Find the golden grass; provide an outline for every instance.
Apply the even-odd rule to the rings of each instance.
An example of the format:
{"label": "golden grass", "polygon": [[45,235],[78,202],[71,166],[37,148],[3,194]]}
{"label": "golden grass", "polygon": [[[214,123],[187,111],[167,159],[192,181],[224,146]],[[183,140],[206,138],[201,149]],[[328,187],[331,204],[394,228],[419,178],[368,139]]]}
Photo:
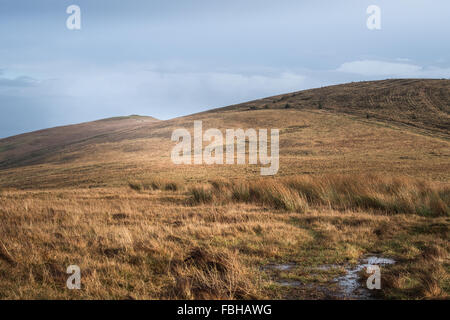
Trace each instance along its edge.
{"label": "golden grass", "polygon": [[242,265],[236,252],[222,251],[212,248],[202,248],[198,247],[192,249],[182,263],[175,264],[173,268],[176,282],[172,294],[172,298],[193,299],[249,299],[261,297],[257,287],[252,281],[254,276],[249,269]]}
{"label": "golden grass", "polygon": [[235,202],[254,203],[271,208],[297,212],[303,212],[307,207],[307,203],[301,195],[282,184],[273,181],[269,182],[261,181],[253,183],[220,184],[218,181],[212,181],[211,186],[195,186],[189,189],[190,201],[195,204],[202,203],[218,203]]}
{"label": "golden grass", "polygon": [[174,191],[181,190],[184,186],[178,181],[176,181],[165,179],[158,177],[153,177],[155,178],[147,179],[144,181],[133,181],[129,182],[129,187],[135,191],[150,190],[159,190]]}
{"label": "golden grass", "polygon": [[[176,190],[117,188],[31,190],[24,191],[9,189],[0,192],[1,241],[0,246],[0,298],[91,299],[208,299],[327,298],[315,286],[332,282],[333,273],[311,271],[316,265],[354,263],[366,253],[375,253],[397,259],[396,265],[382,271],[383,290],[380,294],[385,298],[446,298],[449,293],[448,273],[449,259],[448,242],[449,218],[438,210],[426,215],[422,211],[392,210],[388,207],[373,206],[371,201],[362,203],[354,200],[365,193],[389,203],[406,198],[408,203],[428,203],[435,193],[448,206],[444,186],[407,178],[337,176],[299,177],[259,181],[238,181],[218,179],[206,184],[186,184]],[[65,289],[67,265],[78,264],[82,271],[82,291]],[[278,274],[264,268],[269,263],[294,262],[297,267],[289,273]],[[281,287],[275,282],[279,277],[299,280],[307,285],[301,290]],[[192,190],[200,190],[196,201]]]}
{"label": "golden grass", "polygon": [[189,190],[192,203],[213,203],[236,202],[254,203],[275,209],[297,212],[305,212],[309,206],[324,206],[339,210],[375,210],[390,214],[404,213],[409,214],[417,214],[425,216],[450,216],[450,190],[449,186],[436,185],[420,180],[408,178],[389,178],[372,175],[357,175],[353,176],[339,175],[317,177],[305,176],[277,180],[273,179],[250,181],[240,181],[233,183],[222,180],[213,180],[210,186],[204,185],[193,187]]}

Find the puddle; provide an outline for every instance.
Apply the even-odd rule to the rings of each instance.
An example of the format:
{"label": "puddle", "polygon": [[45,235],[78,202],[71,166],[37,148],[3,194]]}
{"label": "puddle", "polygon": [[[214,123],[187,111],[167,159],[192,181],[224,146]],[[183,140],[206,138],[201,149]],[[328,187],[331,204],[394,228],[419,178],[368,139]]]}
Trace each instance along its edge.
{"label": "puddle", "polygon": [[326,265],[322,265],[314,268],[314,270],[326,271],[339,268],[341,267],[340,265],[332,264],[328,264]]}
{"label": "puddle", "polygon": [[298,281],[277,281],[276,283],[282,286],[291,287],[298,287],[302,286],[302,283]]}
{"label": "puddle", "polygon": [[360,278],[359,273],[366,268],[371,265],[385,266],[395,264],[395,260],[381,257],[372,256],[361,260],[363,262],[354,266],[349,266],[345,268],[347,273],[346,275],[336,278],[332,281],[337,282],[337,283],[341,290],[341,294],[337,297],[343,298],[358,299],[372,299],[372,294],[371,290],[367,289],[364,283],[360,283]]}
{"label": "puddle", "polygon": [[287,263],[285,264],[276,264],[278,265],[273,264],[267,265],[263,267],[263,269],[283,271],[285,271],[293,269],[296,265],[297,264],[291,263]]}
{"label": "puddle", "polygon": [[[317,290],[321,291],[331,298],[346,299],[373,299],[373,292],[366,287],[365,283],[360,283],[360,272],[367,268],[370,265],[377,265],[382,267],[387,265],[391,265],[397,263],[393,259],[375,256],[368,256],[368,257],[361,259],[357,265],[342,265],[332,264],[317,266],[314,270],[328,271],[329,270],[341,268],[345,269],[346,274],[345,275],[334,278],[328,286],[316,286],[309,284],[305,284],[298,281],[279,279],[274,282],[280,285],[286,287],[308,288],[312,290]],[[297,265],[293,263],[288,263],[286,264],[272,264],[264,267],[262,269],[280,271],[288,271],[296,267]],[[337,283],[337,290],[331,289]]]}
{"label": "puddle", "polygon": [[[296,267],[297,265],[293,263],[288,263],[284,264],[271,264],[267,265],[262,268],[263,270],[282,271],[288,271]],[[278,284],[285,287],[298,287],[302,286],[302,283],[298,281],[283,279],[281,279],[274,282]]]}

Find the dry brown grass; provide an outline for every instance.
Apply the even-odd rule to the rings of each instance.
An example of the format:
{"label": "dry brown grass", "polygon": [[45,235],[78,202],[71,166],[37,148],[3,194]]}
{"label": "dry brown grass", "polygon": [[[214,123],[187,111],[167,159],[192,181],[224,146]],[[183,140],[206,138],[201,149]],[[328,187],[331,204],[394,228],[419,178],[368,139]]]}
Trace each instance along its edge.
{"label": "dry brown grass", "polygon": [[261,298],[260,289],[254,283],[254,275],[249,269],[242,265],[236,252],[223,251],[219,251],[215,248],[202,248],[198,247],[192,249],[182,263],[178,263],[174,265],[173,270],[176,282],[172,294],[171,298],[182,299],[250,299]]}
{"label": "dry brown grass", "polygon": [[[117,298],[230,298],[248,298],[265,297],[259,286],[258,274],[251,270],[249,261],[237,255],[240,246],[228,248],[214,241],[224,237],[231,240],[237,232],[252,242],[257,241],[253,229],[263,231],[268,229],[267,222],[273,220],[266,214],[252,213],[246,217],[230,208],[193,208],[177,205],[177,199],[186,197],[174,191],[160,191],[138,192],[124,189],[103,189],[94,191],[87,189],[62,189],[46,191],[2,191],[0,199],[1,205],[0,214],[2,219],[1,232],[5,240],[0,258],[0,298],[92,298],[96,299]],[[65,268],[71,264],[78,264],[82,271],[82,291],[72,291],[65,289]],[[271,232],[277,234],[284,233],[282,225],[278,224]],[[286,235],[286,239],[293,239],[294,234]],[[267,248],[269,254],[277,248]],[[272,239],[266,246],[272,245]]]}
{"label": "dry brown grass", "polygon": [[375,210],[390,214],[404,213],[409,214],[417,214],[425,216],[450,216],[450,187],[439,184],[434,184],[411,178],[389,178],[372,175],[357,175],[353,176],[339,175],[317,177],[305,176],[290,178],[285,178],[280,180],[270,179],[244,182],[238,181],[234,183],[221,180],[212,180],[211,185],[192,187],[189,191],[192,203],[216,203],[237,202],[254,203],[275,209],[297,212],[305,212],[309,206],[323,206],[339,210]]}
{"label": "dry brown grass", "polygon": [[[315,283],[331,281],[332,274],[310,275],[311,268],[321,264],[355,262],[365,253],[374,252],[397,259],[399,263],[383,273],[383,298],[444,298],[448,296],[448,234],[449,218],[440,214],[425,216],[415,211],[389,211],[356,203],[348,198],[348,192],[378,192],[381,199],[395,199],[394,194],[423,195],[423,203],[427,194],[439,193],[442,187],[402,178],[397,179],[333,176],[320,179],[313,177],[295,177],[264,181],[234,181],[222,179],[198,186],[186,184],[181,190],[135,190],[128,188],[66,189],[42,190],[3,190],[0,194],[0,209],[2,242],[0,248],[0,298],[101,299],[216,299],[319,298]],[[271,273],[261,268],[268,263],[295,262],[299,266],[293,273],[279,276],[300,280],[310,285],[301,291],[293,291],[277,286]],[[67,290],[65,269],[71,264],[80,265],[82,272],[82,291]],[[327,198],[332,188],[343,199],[332,204]],[[192,201],[192,188],[200,189],[199,201]],[[353,178],[356,187],[364,181],[370,185],[361,190],[350,185]],[[290,207],[293,201],[299,201],[301,208]],[[203,195],[203,191],[212,196],[212,200]]]}
{"label": "dry brown grass", "polygon": [[275,181],[262,181],[251,183],[234,183],[221,184],[221,182],[213,181],[210,186],[203,185],[190,188],[189,193],[191,197],[190,202],[194,204],[203,203],[225,203],[233,202],[254,203],[271,208],[296,212],[302,212],[306,210],[307,206],[307,202],[301,195],[282,184]]}
{"label": "dry brown grass", "polygon": [[155,177],[142,181],[133,181],[129,182],[129,187],[135,191],[152,190],[178,191],[183,189],[184,185],[179,181],[170,180],[159,177]]}

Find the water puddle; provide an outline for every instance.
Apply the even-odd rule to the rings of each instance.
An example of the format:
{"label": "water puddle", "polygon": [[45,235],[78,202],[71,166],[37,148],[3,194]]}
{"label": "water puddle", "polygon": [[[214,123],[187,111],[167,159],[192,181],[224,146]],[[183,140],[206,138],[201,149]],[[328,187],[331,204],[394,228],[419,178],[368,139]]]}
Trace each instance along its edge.
{"label": "water puddle", "polygon": [[302,283],[299,281],[285,281],[281,280],[283,281],[277,281],[276,283],[282,286],[289,287],[298,287],[302,286]]}
{"label": "water puddle", "polygon": [[296,265],[297,264],[291,263],[288,263],[284,264],[270,264],[263,267],[263,269],[269,270],[286,271],[293,269]]}
{"label": "water puddle", "polygon": [[336,264],[328,264],[326,265],[322,265],[314,268],[314,270],[324,271],[328,271],[329,270],[341,268],[341,266]]}
{"label": "water puddle", "polygon": [[[279,286],[294,288],[307,288],[313,290],[318,290],[325,294],[328,298],[347,299],[373,299],[373,292],[366,287],[366,283],[360,281],[360,273],[371,265],[376,265],[382,267],[395,264],[397,262],[393,259],[376,256],[368,256],[360,260],[358,264],[354,265],[342,265],[332,264],[322,265],[315,268],[312,270],[321,271],[327,271],[335,269],[342,269],[345,271],[345,275],[334,278],[328,286],[316,286],[310,283],[303,283],[299,281],[284,279],[279,279],[275,281]],[[278,272],[283,271],[289,271],[297,267],[297,265],[293,263],[287,263],[285,264],[273,264],[267,265],[262,269],[269,270]]]}
{"label": "water puddle", "polygon": [[365,285],[365,283],[360,283],[360,272],[364,270],[371,265],[376,265],[381,267],[389,265],[395,264],[395,260],[381,257],[372,256],[362,260],[360,263],[355,266],[346,266],[346,275],[336,278],[332,281],[337,282],[337,283],[341,290],[341,294],[337,297],[341,298],[354,299],[372,299],[372,292]]}

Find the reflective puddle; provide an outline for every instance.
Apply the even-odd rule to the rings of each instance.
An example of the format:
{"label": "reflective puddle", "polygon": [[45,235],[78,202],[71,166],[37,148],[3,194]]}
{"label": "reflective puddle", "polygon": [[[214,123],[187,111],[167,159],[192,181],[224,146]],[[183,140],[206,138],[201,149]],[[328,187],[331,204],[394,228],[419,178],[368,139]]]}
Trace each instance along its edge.
{"label": "reflective puddle", "polygon": [[263,269],[271,270],[286,271],[293,269],[295,266],[296,268],[296,264],[292,263],[287,263],[285,264],[272,264],[266,265]]}
{"label": "reflective puddle", "polygon": [[[334,269],[345,269],[345,275],[334,278],[328,286],[322,284],[316,286],[310,283],[303,283],[299,281],[284,279],[279,279],[274,282],[281,286],[295,288],[306,288],[319,290],[330,298],[345,299],[373,299],[373,292],[366,287],[366,283],[361,281],[360,273],[368,267],[368,266],[375,265],[382,267],[395,264],[397,262],[393,259],[376,256],[368,256],[368,257],[361,259],[357,265],[342,265],[332,264],[319,266],[313,269],[317,271],[326,271]],[[287,263],[285,264],[273,264],[267,265],[262,269],[277,271],[289,271],[299,266],[293,263]]]}
{"label": "reflective puddle", "polygon": [[381,267],[389,265],[395,264],[395,260],[381,257],[372,256],[367,258],[363,259],[361,263],[354,266],[349,266],[345,267],[346,271],[346,275],[336,278],[332,281],[336,281],[342,293],[339,297],[343,298],[358,299],[370,299],[372,296],[372,292],[366,287],[366,283],[360,283],[360,272],[364,270],[371,265],[376,265]]}

